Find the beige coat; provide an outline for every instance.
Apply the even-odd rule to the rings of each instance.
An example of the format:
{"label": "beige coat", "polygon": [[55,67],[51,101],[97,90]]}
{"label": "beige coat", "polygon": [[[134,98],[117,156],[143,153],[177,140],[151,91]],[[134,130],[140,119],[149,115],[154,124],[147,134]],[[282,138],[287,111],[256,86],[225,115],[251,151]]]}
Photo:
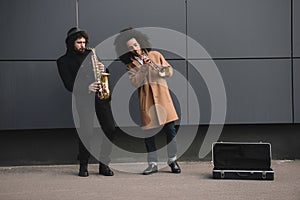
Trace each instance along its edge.
{"label": "beige coat", "polygon": [[[156,70],[148,64],[141,65],[137,60],[133,59],[131,63],[127,66],[127,70],[129,74],[129,78],[131,82],[134,86],[138,88],[139,104],[140,108],[141,120],[141,127],[144,129],[149,129],[158,127],[166,123],[177,120],[178,118],[173,102],[171,98],[166,80],[158,75],[158,71]],[[165,77],[171,77],[173,73],[173,70],[171,66],[158,51],[149,51],[148,54],[149,58],[155,63],[160,66],[168,66],[169,72]]]}

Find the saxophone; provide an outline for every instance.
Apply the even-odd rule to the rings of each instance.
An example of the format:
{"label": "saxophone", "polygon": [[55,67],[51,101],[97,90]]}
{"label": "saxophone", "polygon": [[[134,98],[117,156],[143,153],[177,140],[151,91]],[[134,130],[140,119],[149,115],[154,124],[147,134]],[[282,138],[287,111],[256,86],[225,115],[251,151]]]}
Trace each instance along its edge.
{"label": "saxophone", "polygon": [[100,70],[98,65],[100,64],[104,65],[99,61],[94,48],[86,48],[86,49],[91,51],[92,53],[91,58],[92,62],[95,81],[99,83],[99,86],[100,88],[97,93],[98,97],[103,100],[106,99],[108,99],[110,96],[110,92],[109,87],[108,76],[111,74],[103,72]]}

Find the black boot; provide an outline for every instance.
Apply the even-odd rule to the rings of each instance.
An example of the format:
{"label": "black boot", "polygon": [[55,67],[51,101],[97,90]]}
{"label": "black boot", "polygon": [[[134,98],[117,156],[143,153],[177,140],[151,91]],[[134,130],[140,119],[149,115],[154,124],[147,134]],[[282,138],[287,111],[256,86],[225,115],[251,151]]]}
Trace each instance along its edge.
{"label": "black boot", "polygon": [[102,163],[99,163],[99,174],[101,174],[105,176],[113,176],[114,175],[113,171],[109,168],[109,166]]}
{"label": "black boot", "polygon": [[88,169],[88,163],[81,163],[80,166],[79,172],[78,176],[83,177],[88,177],[89,176]]}
{"label": "black boot", "polygon": [[175,162],[171,162],[169,165],[171,169],[171,172],[174,173],[181,173],[181,170],[177,162],[178,161],[173,161]]}

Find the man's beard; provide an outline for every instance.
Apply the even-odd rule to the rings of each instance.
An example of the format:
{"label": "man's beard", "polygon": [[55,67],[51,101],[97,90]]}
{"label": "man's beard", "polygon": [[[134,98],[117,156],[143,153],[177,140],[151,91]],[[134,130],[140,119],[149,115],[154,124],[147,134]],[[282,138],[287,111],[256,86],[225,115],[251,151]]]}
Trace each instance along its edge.
{"label": "man's beard", "polygon": [[75,49],[75,51],[79,54],[83,54],[85,52],[85,48],[81,48],[79,49]]}

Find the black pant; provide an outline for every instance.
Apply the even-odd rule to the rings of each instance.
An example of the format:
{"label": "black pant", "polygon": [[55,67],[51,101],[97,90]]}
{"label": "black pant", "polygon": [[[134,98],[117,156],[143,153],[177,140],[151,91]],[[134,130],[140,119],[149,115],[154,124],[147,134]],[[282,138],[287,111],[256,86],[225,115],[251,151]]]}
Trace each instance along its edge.
{"label": "black pant", "polygon": [[[99,162],[103,163],[107,165],[110,163],[110,156],[112,149],[112,144],[115,134],[115,125],[111,108],[109,101],[98,102],[96,99],[95,104],[95,110],[89,108],[86,106],[77,104],[78,108],[77,108],[79,116],[80,124],[80,134],[84,134],[79,141],[79,149],[78,160],[82,163],[88,163],[90,157],[90,153],[87,149],[85,145],[89,145],[89,139],[91,139],[94,131],[93,122],[94,114],[96,110],[96,115],[100,125],[105,135],[106,136],[102,135],[102,143],[100,149]],[[83,137],[86,141],[80,141]]]}
{"label": "black pant", "polygon": [[[162,130],[166,136],[168,147],[167,145],[167,150],[168,158],[172,158],[176,156],[177,152],[176,134],[177,134],[174,121],[173,121],[164,125],[163,129]],[[153,137],[144,138],[146,139],[144,140],[148,154],[147,159],[149,163],[152,162],[156,162],[158,161],[156,149],[155,140],[155,136],[151,136]]]}

